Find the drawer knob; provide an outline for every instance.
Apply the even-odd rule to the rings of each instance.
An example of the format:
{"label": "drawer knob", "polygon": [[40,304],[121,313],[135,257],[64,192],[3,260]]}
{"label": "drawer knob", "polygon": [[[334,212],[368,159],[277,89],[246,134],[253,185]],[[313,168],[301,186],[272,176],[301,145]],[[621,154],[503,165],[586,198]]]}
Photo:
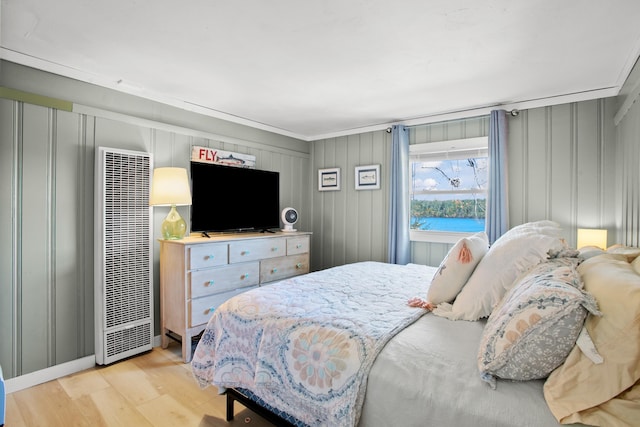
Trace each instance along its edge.
{"label": "drawer knob", "polygon": [[272,273],[276,273],[277,272],[277,268],[273,268],[272,271]]}
{"label": "drawer knob", "polygon": [[297,263],[296,265],[296,269],[298,269],[302,268],[302,264],[301,263]]}
{"label": "drawer knob", "polygon": [[209,309],[205,311],[205,314],[209,314],[214,312],[216,307],[210,307]]}
{"label": "drawer knob", "polygon": [[303,246],[301,244],[297,244],[296,247],[298,249],[299,249]]}
{"label": "drawer knob", "polygon": [[247,249],[246,251],[242,251],[241,254],[242,255],[248,255],[250,253]]}
{"label": "drawer knob", "polygon": [[206,258],[210,260],[214,259],[214,255],[207,255]]}
{"label": "drawer knob", "polygon": [[241,276],[241,279],[245,279],[249,277],[249,273],[245,273],[245,274]]}
{"label": "drawer knob", "polygon": [[210,280],[207,282],[205,282],[205,286],[210,286],[214,285],[214,280]]}
{"label": "drawer knob", "polygon": [[278,251],[278,247],[272,247],[272,251]]}

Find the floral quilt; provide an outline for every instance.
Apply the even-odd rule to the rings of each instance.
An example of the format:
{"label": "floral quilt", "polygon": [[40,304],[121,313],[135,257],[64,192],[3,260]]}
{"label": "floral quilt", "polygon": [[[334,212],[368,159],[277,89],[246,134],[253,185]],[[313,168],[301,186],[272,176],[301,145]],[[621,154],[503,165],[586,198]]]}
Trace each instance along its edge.
{"label": "floral quilt", "polygon": [[407,300],[416,296],[425,296],[433,272],[424,266],[414,265],[403,266],[374,262],[362,262],[319,271],[255,289],[232,298],[218,308],[210,320],[196,349],[192,363],[193,374],[201,386],[215,385],[221,390],[232,387],[249,389],[267,403],[311,426],[353,426],[357,424],[365,394],[368,373],[378,353],[393,336],[425,313],[422,309],[407,306]]}

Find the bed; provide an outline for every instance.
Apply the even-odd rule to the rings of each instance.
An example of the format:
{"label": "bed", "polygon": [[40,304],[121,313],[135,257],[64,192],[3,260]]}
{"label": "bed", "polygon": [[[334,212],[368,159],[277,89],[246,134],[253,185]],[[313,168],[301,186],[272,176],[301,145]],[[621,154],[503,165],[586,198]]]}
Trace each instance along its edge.
{"label": "bed", "polygon": [[[412,264],[404,266],[375,262],[362,262],[328,269],[258,288],[232,298],[216,310],[203,334],[192,361],[193,374],[202,388],[213,384],[228,395],[228,419],[232,418],[234,399],[270,417],[276,425],[317,426],[459,425],[488,426],[559,426],[559,421],[587,425],[634,425],[640,407],[635,399],[640,368],[626,369],[628,377],[616,382],[621,390],[609,390],[586,407],[568,410],[563,399],[572,399],[568,385],[578,382],[575,369],[559,373],[568,359],[585,371],[603,366],[582,360],[585,352],[575,344],[581,335],[601,352],[597,328],[588,330],[589,320],[603,317],[595,297],[587,291],[578,272],[583,259],[566,249],[556,225],[545,222],[526,225],[490,247],[482,234],[458,241],[438,268]],[[600,424],[597,407],[619,400],[623,409],[612,424]],[[406,304],[416,296],[424,297],[432,311]],[[499,336],[510,336],[512,324],[518,324],[519,336],[505,345]],[[640,273],[633,274],[630,287],[640,291]],[[630,365],[640,359],[631,347],[619,350],[629,352]],[[497,268],[494,256],[504,257],[508,252],[510,261]],[[521,327],[522,319],[539,319],[529,329]],[[537,302],[527,305],[517,301],[524,294],[530,301],[533,294]],[[615,255],[624,258],[630,272],[634,272],[631,256]],[[639,341],[637,335],[628,337],[632,343]],[[596,260],[610,255],[598,253]],[[477,294],[480,281],[484,291]],[[555,382],[547,387],[553,373]]]}

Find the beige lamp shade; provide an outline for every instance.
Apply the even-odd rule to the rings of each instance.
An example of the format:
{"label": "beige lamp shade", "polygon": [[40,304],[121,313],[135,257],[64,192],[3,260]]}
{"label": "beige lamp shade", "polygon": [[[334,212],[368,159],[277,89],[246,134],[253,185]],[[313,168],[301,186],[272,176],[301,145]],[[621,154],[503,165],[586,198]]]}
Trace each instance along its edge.
{"label": "beige lamp shade", "polygon": [[606,249],[607,245],[607,229],[577,229],[577,248],[579,249],[588,246],[593,246],[598,247],[602,249]]}
{"label": "beige lamp shade", "polygon": [[154,206],[191,205],[192,202],[188,177],[186,169],[173,167],[154,168],[153,175],[151,192],[149,204]]}

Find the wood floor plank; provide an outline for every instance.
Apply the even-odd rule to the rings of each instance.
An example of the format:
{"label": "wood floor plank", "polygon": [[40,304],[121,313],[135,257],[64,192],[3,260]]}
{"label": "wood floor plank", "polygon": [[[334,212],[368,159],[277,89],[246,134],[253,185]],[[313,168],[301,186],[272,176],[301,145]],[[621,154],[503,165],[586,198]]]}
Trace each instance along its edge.
{"label": "wood floor plank", "polygon": [[151,427],[154,426],[137,409],[134,405],[130,402],[118,391],[110,387],[106,389],[97,391],[91,394],[91,398],[95,406],[99,412],[103,421],[104,425],[111,427],[122,426]]}
{"label": "wood floor plank", "polygon": [[200,389],[192,374],[190,364],[183,364],[181,356],[181,347],[173,342],[168,349],[155,348],[151,351],[107,366],[99,366],[43,384],[7,395],[6,427],[66,427],[71,426],[112,427],[128,426],[143,427],[157,426],[186,427],[274,427],[269,423],[237,402],[234,409],[235,419],[230,422],[226,422],[226,396],[218,394],[216,387]]}
{"label": "wood floor plank", "polygon": [[[170,395],[182,404],[191,408],[195,408],[207,403],[211,404],[217,394],[217,389],[212,387],[202,390],[197,384],[195,380],[188,364],[178,363],[172,362],[162,356],[163,352],[155,350],[143,358],[136,358],[134,361],[141,371],[144,371],[149,377],[150,381],[156,388],[162,392]],[[184,369],[185,365],[189,369]]]}
{"label": "wood floor plank", "polygon": [[64,426],[68,426],[70,421],[73,420],[73,426],[88,426],[90,425],[66,393],[58,381],[53,381],[31,388],[22,390],[13,394],[16,404],[20,411],[23,418],[27,426],[49,426],[53,427]]}
{"label": "wood floor plank", "polygon": [[6,411],[5,416],[5,425],[13,427],[24,427],[28,426],[22,416],[21,412],[18,407],[14,394],[8,394],[6,397],[5,407]]}
{"label": "wood floor plank", "polygon": [[153,400],[140,405],[136,408],[153,426],[160,427],[189,426],[197,426],[201,423],[202,416],[196,413],[189,408],[185,406],[169,395],[165,394]]}
{"label": "wood floor plank", "polygon": [[126,397],[126,399],[135,405],[149,401],[158,398],[161,394],[149,380],[149,376],[145,370],[140,369],[133,359],[129,359],[111,365],[99,368],[98,371],[104,380]]}
{"label": "wood floor plank", "polygon": [[71,399],[76,399],[90,394],[96,391],[110,387],[109,383],[104,379],[96,369],[89,369],[57,380]]}

